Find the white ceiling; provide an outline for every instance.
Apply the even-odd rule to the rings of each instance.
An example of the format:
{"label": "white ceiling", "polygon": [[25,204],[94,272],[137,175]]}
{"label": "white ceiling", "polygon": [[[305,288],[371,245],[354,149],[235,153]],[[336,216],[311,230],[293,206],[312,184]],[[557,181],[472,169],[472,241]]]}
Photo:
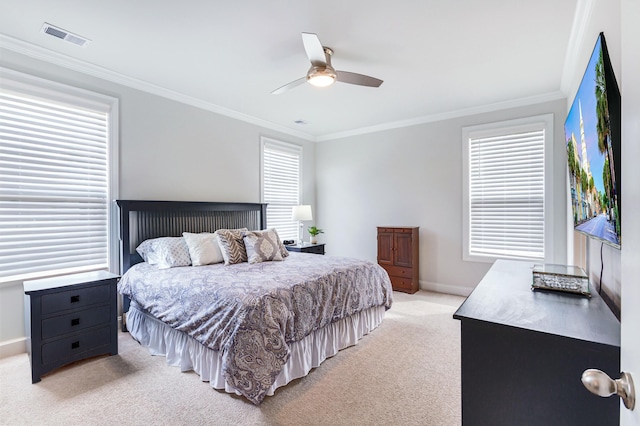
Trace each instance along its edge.
{"label": "white ceiling", "polygon": [[[0,0],[0,30],[4,47],[30,54],[48,52],[59,62],[100,76],[315,141],[377,129],[415,123],[477,111],[563,97],[561,83],[579,0],[394,0],[268,0],[193,0],[189,1],[161,0]],[[367,74],[385,81],[379,89],[339,83],[323,89],[306,84],[278,96],[269,92],[306,74],[309,64],[301,41],[301,32],[316,32],[324,45],[334,49],[333,62],[335,69]],[[40,32],[44,21],[92,40],[86,47],[79,47]],[[306,124],[293,123],[302,119]]]}

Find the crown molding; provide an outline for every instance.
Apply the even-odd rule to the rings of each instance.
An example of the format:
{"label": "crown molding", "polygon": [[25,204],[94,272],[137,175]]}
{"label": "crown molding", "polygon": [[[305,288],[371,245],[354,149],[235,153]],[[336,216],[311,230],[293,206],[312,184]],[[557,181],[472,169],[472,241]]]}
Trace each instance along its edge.
{"label": "crown molding", "polygon": [[80,60],[0,33],[0,47],[39,60],[55,65],[135,89],[176,101],[265,128],[314,142],[316,139],[313,135],[295,130],[255,117],[183,94],[170,90],[148,82],[109,70],[103,67]]}
{"label": "crown molding", "polygon": [[414,126],[428,123],[441,121],[468,116],[525,106],[563,99],[566,97],[561,91],[555,91],[550,93],[522,98],[475,107],[425,116],[417,117],[413,119],[403,120],[350,130],[316,137],[317,142],[327,141],[371,133],[394,129]]}
{"label": "crown molding", "polygon": [[576,9],[572,25],[566,53],[561,82],[560,89],[569,99],[569,93],[572,88],[573,79],[576,74],[581,75],[579,67],[580,51],[585,38],[586,28],[591,19],[591,16],[594,8],[595,0],[577,0]]}

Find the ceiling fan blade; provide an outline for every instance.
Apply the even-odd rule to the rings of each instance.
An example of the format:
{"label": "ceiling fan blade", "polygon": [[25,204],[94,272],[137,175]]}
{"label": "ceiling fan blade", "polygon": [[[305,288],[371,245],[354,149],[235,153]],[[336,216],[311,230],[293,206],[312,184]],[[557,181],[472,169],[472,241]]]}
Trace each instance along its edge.
{"label": "ceiling fan blade", "polygon": [[361,74],[343,71],[336,71],[337,77],[337,81],[357,85],[373,87],[379,87],[383,82],[383,80]]}
{"label": "ceiling fan blade", "polygon": [[299,79],[293,81],[271,92],[273,94],[280,94],[305,83],[306,83],[307,79],[306,76]]}
{"label": "ceiling fan blade", "polygon": [[317,35],[313,33],[307,33],[303,32],[302,35],[303,42],[306,53],[312,65],[317,66],[327,66],[326,59],[324,49]]}

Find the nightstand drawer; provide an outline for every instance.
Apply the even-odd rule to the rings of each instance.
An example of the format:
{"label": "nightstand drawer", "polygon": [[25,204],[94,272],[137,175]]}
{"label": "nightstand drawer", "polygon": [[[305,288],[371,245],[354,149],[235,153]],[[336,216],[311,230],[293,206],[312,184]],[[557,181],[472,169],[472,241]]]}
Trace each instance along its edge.
{"label": "nightstand drawer", "polygon": [[76,309],[95,304],[105,304],[109,302],[109,287],[104,285],[95,286],[42,295],[42,314],[45,315],[72,309]]}
{"label": "nightstand drawer", "polygon": [[285,246],[287,250],[291,252],[295,252],[315,254],[324,255],[325,253],[325,244],[322,243],[318,244],[313,244],[305,243],[302,245],[289,245]]}
{"label": "nightstand drawer", "polygon": [[312,246],[306,249],[305,248],[305,253],[320,254],[324,254],[324,245],[320,245],[316,246]]}
{"label": "nightstand drawer", "polygon": [[56,361],[65,359],[70,360],[78,355],[103,347],[108,347],[111,343],[111,326],[105,326],[96,330],[87,331],[86,333],[78,334],[64,338],[48,343],[42,345],[42,364],[45,365]]}
{"label": "nightstand drawer", "polygon": [[46,319],[42,321],[42,339],[46,339],[70,333],[74,333],[81,330],[99,325],[104,323],[108,325],[111,318],[110,306],[106,305],[93,309],[88,309],[68,314]]}

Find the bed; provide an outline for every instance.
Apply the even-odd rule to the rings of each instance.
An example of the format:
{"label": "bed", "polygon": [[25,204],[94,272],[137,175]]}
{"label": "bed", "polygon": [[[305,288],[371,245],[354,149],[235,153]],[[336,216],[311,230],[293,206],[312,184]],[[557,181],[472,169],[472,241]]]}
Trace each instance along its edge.
{"label": "bed", "polygon": [[[241,395],[256,405],[280,387],[304,375],[340,350],[353,345],[379,325],[392,303],[392,287],[387,273],[377,264],[359,259],[288,252],[276,243],[269,245],[273,235],[266,222],[266,204],[117,200],[120,215],[121,263],[122,278],[117,287],[123,297],[123,327],[154,355],[164,355],[169,365],[178,366],[184,371],[194,371],[214,388]],[[135,249],[151,240],[177,244],[191,243],[195,235],[202,237],[216,230],[225,261],[192,266],[201,261],[188,244],[193,265],[178,262],[167,267],[144,258]],[[233,261],[234,250],[224,250],[225,237],[233,236],[245,242],[247,261]],[[266,253],[255,254],[266,246]]]}

